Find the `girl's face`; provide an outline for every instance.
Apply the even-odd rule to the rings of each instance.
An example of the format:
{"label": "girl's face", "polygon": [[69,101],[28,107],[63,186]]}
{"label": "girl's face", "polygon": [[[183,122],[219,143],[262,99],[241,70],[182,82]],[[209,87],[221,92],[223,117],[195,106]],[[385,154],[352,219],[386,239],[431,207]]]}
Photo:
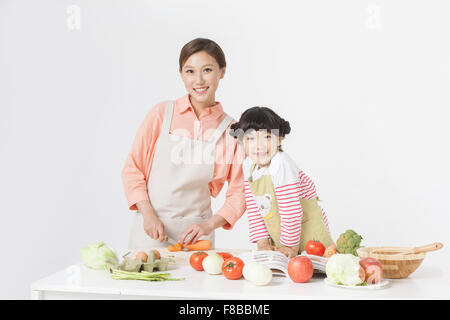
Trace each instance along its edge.
{"label": "girl's face", "polygon": [[190,94],[191,102],[197,102],[203,104],[209,104],[211,105],[215,103],[215,95],[220,79],[224,78],[225,71],[225,67],[221,69],[218,64],[215,58],[208,54],[204,51],[200,51],[190,56],[184,64],[180,73],[183,82],[189,94]]}
{"label": "girl's face", "polygon": [[273,157],[278,151],[278,147],[281,145],[282,137],[279,137],[267,130],[252,130],[244,134],[243,140],[243,144],[246,155],[255,163],[260,167],[268,165]]}

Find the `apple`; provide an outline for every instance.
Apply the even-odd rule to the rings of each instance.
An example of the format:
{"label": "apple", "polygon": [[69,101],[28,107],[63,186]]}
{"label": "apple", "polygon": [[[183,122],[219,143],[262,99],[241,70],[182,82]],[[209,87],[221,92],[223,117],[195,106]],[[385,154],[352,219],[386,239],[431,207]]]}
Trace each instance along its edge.
{"label": "apple", "polygon": [[383,270],[382,265],[377,259],[371,257],[367,257],[365,258],[360,259],[360,266],[364,269],[365,273],[365,279],[366,283],[371,284],[375,284],[381,282]]}
{"label": "apple", "polygon": [[364,282],[366,278],[366,273],[364,268],[360,266],[359,270],[358,271],[358,277],[360,278],[361,282]]}
{"label": "apple", "polygon": [[308,257],[302,256],[296,256],[298,257],[291,258],[288,265],[288,275],[290,276],[291,280],[297,283],[301,283],[308,282],[312,276],[314,271],[312,261]]}

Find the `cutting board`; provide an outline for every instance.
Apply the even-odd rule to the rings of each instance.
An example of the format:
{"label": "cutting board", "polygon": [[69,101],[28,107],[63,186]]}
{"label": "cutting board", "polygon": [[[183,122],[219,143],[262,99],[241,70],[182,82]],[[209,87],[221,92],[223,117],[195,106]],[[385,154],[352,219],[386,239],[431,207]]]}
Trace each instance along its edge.
{"label": "cutting board", "polygon": [[[154,249],[158,250],[162,257],[168,257],[174,260],[174,264],[181,265],[189,265],[189,261],[190,257],[195,251],[185,251],[169,252],[167,247],[155,247]],[[209,254],[219,252],[226,252],[236,256],[244,252],[251,252],[251,249],[222,249],[218,249],[208,250],[204,251]],[[122,257],[129,259],[134,259],[135,255],[140,251],[148,252],[145,250],[130,250],[127,254]]]}

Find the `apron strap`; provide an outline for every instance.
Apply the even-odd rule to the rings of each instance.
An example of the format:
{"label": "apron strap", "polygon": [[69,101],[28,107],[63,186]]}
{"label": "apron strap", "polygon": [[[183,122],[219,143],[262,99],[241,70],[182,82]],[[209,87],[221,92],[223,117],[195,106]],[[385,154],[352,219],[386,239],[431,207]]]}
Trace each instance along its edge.
{"label": "apron strap", "polygon": [[252,183],[253,181],[253,173],[256,166],[256,163],[253,163],[250,168],[249,173],[249,177],[247,179],[248,182]]}
{"label": "apron strap", "polygon": [[[255,163],[253,163],[250,168],[249,173],[249,177],[247,179],[248,182],[252,183],[253,181],[253,175],[254,169],[255,169],[257,164]],[[265,167],[263,175],[268,175],[268,169],[270,164],[266,166]]]}
{"label": "apron strap", "polygon": [[226,115],[226,116],[219,125],[215,131],[209,139],[208,142],[213,144],[214,145],[215,145],[222,135],[223,133],[227,128],[230,123],[231,123],[232,119],[230,116]]}
{"label": "apron strap", "polygon": [[173,113],[174,105],[174,101],[166,101],[166,103],[164,117],[161,129],[161,133],[162,132],[169,134],[170,130],[171,122]]}
{"label": "apron strap", "polygon": [[[174,101],[166,101],[165,113],[161,130],[161,132],[166,132],[168,135],[170,131],[171,122],[173,114],[174,106]],[[215,145],[229,125],[232,121],[233,119],[229,116],[227,114],[225,118],[224,118],[208,141],[214,145]]]}

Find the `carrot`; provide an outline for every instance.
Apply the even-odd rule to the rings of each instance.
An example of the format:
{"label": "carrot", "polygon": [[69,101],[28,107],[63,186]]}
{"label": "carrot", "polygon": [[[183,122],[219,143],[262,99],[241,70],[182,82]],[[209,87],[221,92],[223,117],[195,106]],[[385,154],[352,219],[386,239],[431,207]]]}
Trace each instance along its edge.
{"label": "carrot", "polygon": [[208,240],[200,240],[192,244],[184,245],[183,244],[183,248],[186,248],[191,251],[200,251],[207,250],[211,249],[211,242]]}
{"label": "carrot", "polygon": [[177,243],[173,245],[169,245],[168,247],[168,251],[171,252],[181,251],[182,249],[182,248],[181,244]]}
{"label": "carrot", "polygon": [[326,248],[326,249],[324,253],[324,256],[327,258],[329,258],[338,252],[336,250],[336,246],[337,245],[333,244]]}

